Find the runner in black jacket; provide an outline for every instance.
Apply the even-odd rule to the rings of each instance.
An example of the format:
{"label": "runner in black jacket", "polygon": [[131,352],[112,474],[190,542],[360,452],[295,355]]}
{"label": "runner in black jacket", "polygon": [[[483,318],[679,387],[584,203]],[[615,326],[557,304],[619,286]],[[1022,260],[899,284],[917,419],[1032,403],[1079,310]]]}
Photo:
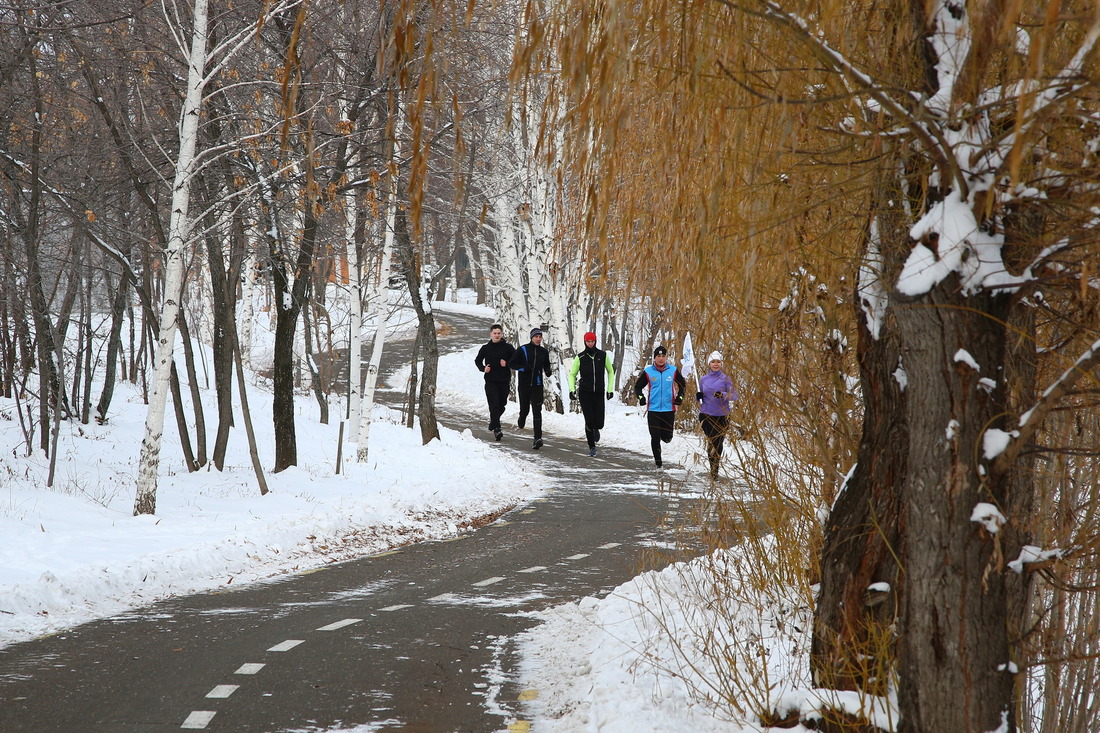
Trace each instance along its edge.
{"label": "runner in black jacket", "polygon": [[542,409],[544,389],[544,378],[551,376],[550,357],[549,351],[541,345],[543,334],[539,328],[533,328],[530,333],[531,342],[516,349],[508,366],[517,371],[517,390],[520,407],[520,412],[516,426],[523,429],[529,410],[532,416],[532,425],[534,433],[533,449],[537,450],[542,447]]}
{"label": "runner in black jacket", "polygon": [[493,432],[498,442],[503,436],[500,419],[506,407],[511,377],[511,371],[508,365],[515,351],[514,347],[503,339],[503,330],[501,324],[493,324],[490,330],[490,341],[483,345],[475,358],[475,364],[480,372],[484,372],[485,390],[489,413],[488,429]]}

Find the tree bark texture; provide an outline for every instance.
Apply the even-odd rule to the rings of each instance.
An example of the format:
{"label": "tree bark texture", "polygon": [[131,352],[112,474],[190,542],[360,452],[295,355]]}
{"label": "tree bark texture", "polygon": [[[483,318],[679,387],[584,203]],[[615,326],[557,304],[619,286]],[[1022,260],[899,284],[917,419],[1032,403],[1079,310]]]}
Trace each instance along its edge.
{"label": "tree bark texture", "polygon": [[856,463],[835,502],[825,526],[820,590],[817,598],[811,654],[811,665],[815,686],[846,690],[867,689],[883,695],[893,654],[892,629],[897,607],[898,577],[897,560],[901,495],[895,489],[907,472],[908,427],[905,414],[906,396],[895,374],[900,362],[900,343],[892,326],[876,340],[869,335],[865,321],[860,322],[858,353],[864,408],[863,430]]}
{"label": "tree bark texture", "polygon": [[894,629],[899,603],[899,545],[902,496],[899,490],[908,469],[909,428],[907,414],[908,397],[901,336],[889,302],[886,274],[900,267],[908,253],[907,234],[909,222],[896,191],[893,162],[886,162],[880,172],[871,214],[861,250],[860,267],[853,299],[857,329],[857,352],[863,408],[863,426],[855,463],[835,500],[825,525],[811,652],[811,671],[816,686],[843,690],[866,690],[882,696],[896,655]]}
{"label": "tree bark texture", "polygon": [[[904,569],[899,652],[901,732],[962,730],[975,733],[1000,729],[1003,715],[1014,722],[1012,659],[1007,636],[1006,585],[1001,563],[999,538],[971,519],[976,503],[985,502],[1005,506],[999,487],[989,485],[982,473],[982,440],[985,429],[997,426],[1005,414],[1003,378],[990,393],[978,381],[985,375],[1000,378],[1006,343],[1004,324],[1007,302],[987,295],[962,296],[956,276],[951,276],[922,298],[905,302],[899,297],[895,309],[908,377],[908,421],[910,429],[908,472],[900,486],[904,496],[901,520],[905,527],[901,556]],[[963,348],[982,369],[981,373],[955,355]]]}

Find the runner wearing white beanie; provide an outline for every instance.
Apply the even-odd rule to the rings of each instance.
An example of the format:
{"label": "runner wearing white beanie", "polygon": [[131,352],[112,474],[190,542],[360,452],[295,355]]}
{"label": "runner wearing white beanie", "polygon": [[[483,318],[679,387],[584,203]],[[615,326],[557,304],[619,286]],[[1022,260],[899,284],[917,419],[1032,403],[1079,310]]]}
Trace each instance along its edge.
{"label": "runner wearing white beanie", "polygon": [[708,357],[708,370],[700,376],[697,399],[700,403],[699,417],[703,431],[706,436],[706,445],[710,466],[711,477],[717,478],[720,459],[729,422],[730,402],[738,400],[738,394],[731,379],[723,370],[723,358],[721,352],[713,351]]}

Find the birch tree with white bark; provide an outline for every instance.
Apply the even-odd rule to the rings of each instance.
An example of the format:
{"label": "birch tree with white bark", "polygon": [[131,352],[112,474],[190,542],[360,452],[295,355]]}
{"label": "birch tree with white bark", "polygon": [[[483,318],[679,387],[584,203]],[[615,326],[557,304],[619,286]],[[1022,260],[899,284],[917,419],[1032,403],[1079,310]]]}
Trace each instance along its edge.
{"label": "birch tree with white bark", "polygon": [[372,340],[372,349],[367,368],[366,381],[362,396],[358,425],[357,462],[367,462],[369,455],[369,438],[373,417],[373,408],[382,355],[387,334],[388,322],[391,305],[389,301],[389,280],[394,243],[394,232],[398,202],[397,168],[394,162],[399,156],[401,150],[397,134],[401,125],[394,123],[395,130],[388,176],[385,181],[386,191],[383,204],[384,218],[380,226],[383,242],[380,264],[374,276],[374,287],[373,302],[375,306],[374,317],[375,330]]}
{"label": "birch tree with white bark", "polygon": [[[511,104],[495,108],[490,129],[497,129],[492,143],[492,174],[482,182],[484,196],[490,201],[492,214],[484,224],[489,234],[484,248],[492,251],[492,289],[501,314],[500,321],[515,332],[518,343],[525,343],[530,328],[541,327],[548,330],[544,342],[557,366],[564,365],[574,349],[575,323],[585,321],[572,313],[578,306],[578,284],[584,268],[580,250],[567,246],[559,211],[564,196],[558,185],[557,166],[540,153],[540,130],[556,128],[560,120],[560,108],[545,101],[545,86],[535,79],[525,94],[511,98]],[[563,403],[560,378],[545,393],[546,407],[562,412]]]}
{"label": "birch tree with white bark", "polygon": [[161,442],[169,381],[173,359],[183,281],[183,257],[190,238],[191,222],[188,217],[191,185],[194,176],[201,106],[206,80],[207,48],[207,0],[195,0],[189,48],[184,47],[188,61],[185,93],[179,126],[179,145],[169,221],[167,247],[164,253],[164,283],[153,385],[139,459],[136,496],[134,515],[155,513]]}
{"label": "birch tree with white bark", "polygon": [[[174,33],[174,39],[187,61],[186,84],[178,127],[178,153],[175,159],[168,229],[163,260],[164,280],[154,367],[155,374],[140,454],[134,514],[155,514],[160,451],[168,388],[173,365],[175,345],[183,294],[184,262],[188,257],[194,235],[194,222],[190,216],[191,192],[199,167],[224,151],[202,151],[198,150],[200,121],[204,102],[204,93],[211,78],[252,40],[259,19],[225,34],[213,49],[208,50],[208,0],[196,0],[191,10],[191,28],[189,33],[177,25],[178,18],[186,16],[177,6],[166,1],[161,4],[167,23]],[[298,1],[290,0],[266,7],[268,13],[284,12]]]}

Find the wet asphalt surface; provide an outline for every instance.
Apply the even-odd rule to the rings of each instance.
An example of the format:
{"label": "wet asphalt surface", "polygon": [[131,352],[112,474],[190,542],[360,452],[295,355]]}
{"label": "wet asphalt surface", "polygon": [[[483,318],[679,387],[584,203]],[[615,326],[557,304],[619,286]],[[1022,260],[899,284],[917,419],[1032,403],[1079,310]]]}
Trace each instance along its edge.
{"label": "wet asphalt surface", "polygon": [[[426,542],[233,590],[180,597],[44,638],[0,648],[0,731],[309,731],[340,730],[432,732],[526,730],[516,679],[516,635],[537,623],[531,612],[586,596],[602,596],[640,572],[685,557],[682,526],[692,523],[701,487],[654,471],[650,457],[609,447],[590,458],[580,437],[546,433],[537,469],[549,478],[545,497],[514,509],[491,524],[447,540]],[[488,323],[474,317],[440,314],[451,330],[439,340],[442,354],[484,341]],[[509,404],[499,449],[532,455],[530,431],[515,430],[516,404]],[[492,441],[484,415],[444,414],[441,422]],[[387,345],[390,358],[400,359],[408,344]],[[379,400],[394,401],[401,395],[382,393]]]}

